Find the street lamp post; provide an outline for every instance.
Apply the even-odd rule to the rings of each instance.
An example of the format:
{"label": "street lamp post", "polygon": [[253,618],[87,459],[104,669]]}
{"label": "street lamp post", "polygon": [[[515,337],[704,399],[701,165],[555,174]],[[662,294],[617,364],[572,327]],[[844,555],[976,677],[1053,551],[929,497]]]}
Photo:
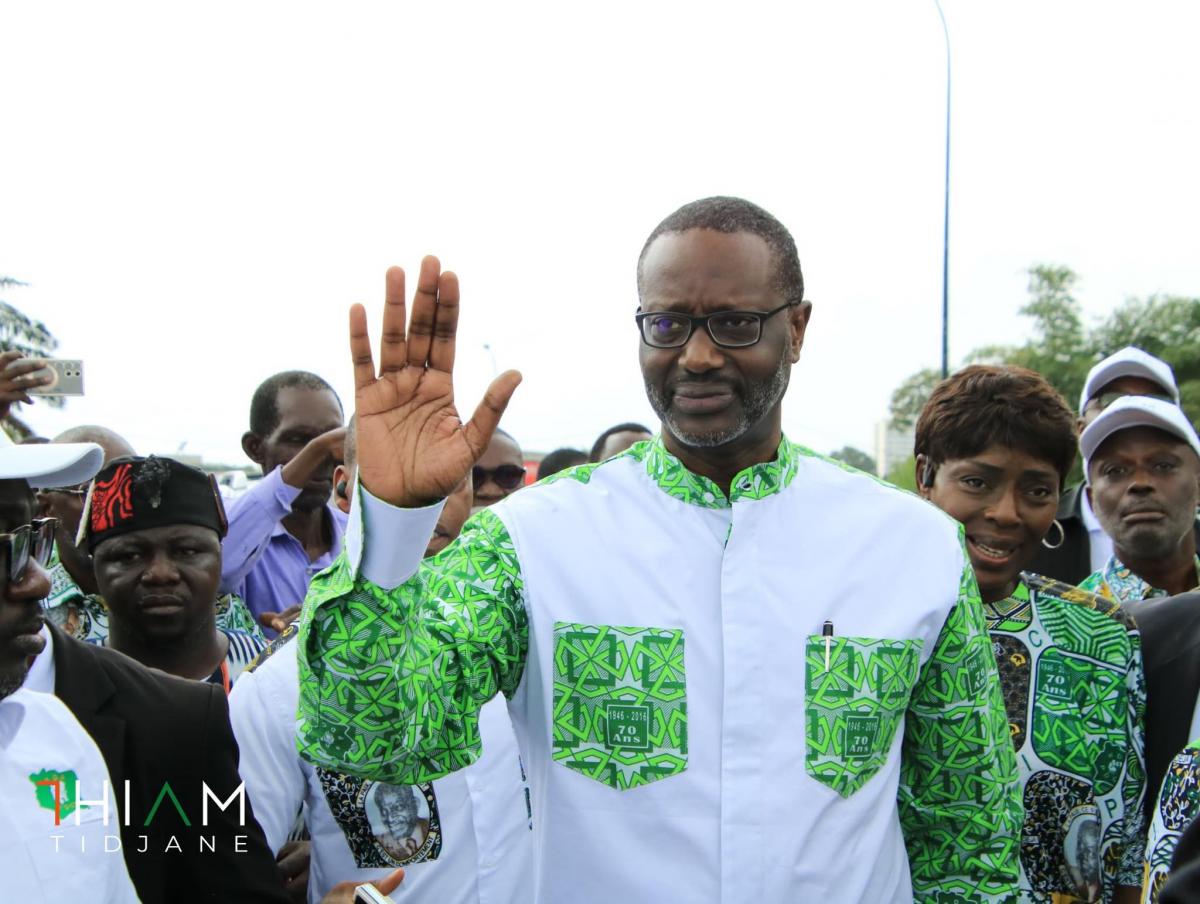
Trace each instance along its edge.
{"label": "street lamp post", "polygon": [[948,324],[949,306],[948,283],[948,259],[950,196],[950,150],[951,128],[951,67],[950,44],[946,22],[940,0],[934,0],[941,22],[945,41],[946,57],[945,147],[944,194],[942,289],[942,330],[941,371],[943,379],[949,376],[949,341]]}

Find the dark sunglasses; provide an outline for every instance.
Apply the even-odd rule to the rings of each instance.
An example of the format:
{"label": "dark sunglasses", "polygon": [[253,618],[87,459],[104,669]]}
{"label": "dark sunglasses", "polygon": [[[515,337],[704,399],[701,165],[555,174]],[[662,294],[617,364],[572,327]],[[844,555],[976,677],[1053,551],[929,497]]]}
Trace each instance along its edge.
{"label": "dark sunglasses", "polygon": [[481,486],[490,479],[499,487],[506,490],[514,490],[524,483],[526,476],[526,470],[520,466],[505,464],[493,469],[487,469],[477,465],[473,467],[472,472],[473,485],[477,488]]}
{"label": "dark sunglasses", "polygon": [[[7,574],[10,584],[18,584],[26,577],[26,570],[31,559],[44,567],[48,562],[54,547],[54,533],[58,523],[57,519],[50,518],[36,520],[9,533],[0,534],[0,574]],[[7,560],[7,569],[3,564]]]}
{"label": "dark sunglasses", "polygon": [[703,326],[715,345],[726,348],[742,348],[754,345],[760,341],[764,322],[779,313],[801,303],[797,301],[789,301],[769,312],[739,311],[721,311],[703,316],[694,316],[676,312],[639,312],[634,316],[645,344],[655,348],[673,348],[685,346],[697,327]]}
{"label": "dark sunglasses", "polygon": [[79,485],[80,486],[47,488],[39,490],[40,493],[56,493],[66,495],[75,496],[82,499],[86,496],[89,488],[89,484]]}

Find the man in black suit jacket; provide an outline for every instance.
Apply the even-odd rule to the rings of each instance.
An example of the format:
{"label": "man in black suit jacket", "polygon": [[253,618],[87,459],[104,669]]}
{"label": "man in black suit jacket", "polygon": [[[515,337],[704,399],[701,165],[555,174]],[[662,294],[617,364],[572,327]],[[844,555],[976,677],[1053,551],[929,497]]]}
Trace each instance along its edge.
{"label": "man in black suit jacket", "polygon": [[1124,605],[1140,626],[1147,691],[1146,734],[1146,755],[1147,787],[1146,802],[1147,826],[1151,822],[1162,782],[1171,761],[1193,738],[1189,737],[1200,689],[1200,591],[1171,597],[1145,600]]}
{"label": "man in black suit jacket", "polygon": [[[143,904],[288,903],[272,854],[245,798],[244,821],[236,799],[224,811],[220,808],[240,786],[237,747],[230,726],[226,698],[220,686],[181,679],[145,667],[118,652],[77,641],[50,624],[53,646],[55,691],[99,746],[112,779],[121,819],[121,839],[128,870]],[[207,807],[208,825],[202,825],[205,785],[211,792]]]}

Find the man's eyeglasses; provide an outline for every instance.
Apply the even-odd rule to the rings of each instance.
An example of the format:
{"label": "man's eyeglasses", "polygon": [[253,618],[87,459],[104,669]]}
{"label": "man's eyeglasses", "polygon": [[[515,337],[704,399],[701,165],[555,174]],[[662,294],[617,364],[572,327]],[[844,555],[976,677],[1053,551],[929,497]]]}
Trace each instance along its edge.
{"label": "man's eyeglasses", "polygon": [[31,559],[44,566],[48,563],[54,546],[54,533],[57,526],[57,519],[50,518],[36,520],[9,533],[0,534],[0,574],[6,574],[10,584],[18,584],[24,579],[28,565]]}
{"label": "man's eyeglasses", "polygon": [[486,469],[477,465],[472,468],[472,476],[474,487],[478,488],[490,479],[503,490],[514,490],[524,483],[526,476],[526,470],[520,466],[505,464],[493,469]]}
{"label": "man's eyeglasses", "polygon": [[75,496],[82,499],[86,497],[89,487],[89,483],[77,486],[65,487],[45,488],[39,491],[42,493],[56,493],[66,495]]}
{"label": "man's eyeglasses", "polygon": [[1174,405],[1178,404],[1172,395],[1165,393],[1146,393],[1132,394],[1127,392],[1114,391],[1101,393],[1088,402],[1088,407],[1095,405],[1102,411],[1120,399],[1133,396],[1157,399]]}
{"label": "man's eyeglasses", "polygon": [[739,311],[722,311],[702,316],[693,316],[677,312],[638,312],[635,316],[644,343],[654,348],[673,348],[685,346],[697,327],[703,326],[716,346],[727,348],[741,348],[754,345],[760,340],[764,322],[785,309],[798,305],[800,301],[789,301],[769,312]]}

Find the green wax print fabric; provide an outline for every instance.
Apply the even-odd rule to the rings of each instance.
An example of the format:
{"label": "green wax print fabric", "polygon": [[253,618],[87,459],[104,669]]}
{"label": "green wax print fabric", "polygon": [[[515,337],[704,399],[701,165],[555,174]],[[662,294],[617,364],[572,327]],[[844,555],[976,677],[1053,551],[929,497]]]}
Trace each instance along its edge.
{"label": "green wax print fabric", "polygon": [[216,627],[221,630],[242,632],[249,635],[264,646],[267,640],[260,626],[242,598],[235,594],[228,594],[219,598],[216,602]]}
{"label": "green wax print fabric", "polygon": [[474,762],[481,752],[478,724],[479,708],[499,692],[511,694],[519,684],[528,647],[528,629],[521,578],[513,544],[501,521],[486,509],[470,519],[457,542],[423,564],[415,576],[391,592],[354,577],[344,555],[311,583],[301,620],[300,693],[298,748],[306,760],[325,768],[393,784],[414,785],[431,781]]}
{"label": "green wax print fabric", "polygon": [[1026,574],[1010,599],[984,605],[1000,675],[1022,785],[1025,815],[1021,846],[1022,900],[1032,902],[1111,901],[1117,886],[1139,886],[1141,879],[1141,853],[1144,843],[1142,801],[1145,791],[1144,732],[1145,693],[1139,635],[1133,622],[1116,602],[1044,577]]}
{"label": "green wax print fabric", "polygon": [[906,718],[898,799],[901,825],[908,850],[915,901],[931,904],[950,902],[1012,902],[1019,877],[1017,857],[1022,813],[1016,768],[1002,697],[974,575],[969,565],[964,563],[959,596],[914,687]]}
{"label": "green wax print fabric", "polygon": [[678,629],[600,626],[556,622],[554,635],[553,760],[617,790],[626,790],[683,772],[687,765],[687,716],[684,632]]}
{"label": "green wax print fabric", "polygon": [[1162,888],[1169,876],[1171,863],[1181,836],[1186,828],[1200,816],[1200,739],[1193,742],[1174,758],[1166,773],[1154,812],[1144,855],[1143,904],[1157,904]]}
{"label": "green wax print fabric", "polygon": [[[775,458],[770,461],[754,465],[739,472],[732,481],[730,497],[712,480],[689,471],[679,460],[666,449],[660,435],[652,440],[636,444],[617,457],[628,456],[642,462],[647,472],[663,492],[687,504],[712,509],[728,509],[733,502],[743,499],[759,500],[780,492],[788,486],[796,475],[799,457],[808,451],[783,437]],[[590,466],[581,466],[581,470]]]}
{"label": "green wax print fabric", "polygon": [[921,641],[819,636],[808,636],[805,666],[806,772],[847,798],[877,773],[887,760],[897,727],[902,720],[920,665]]}
{"label": "green wax print fabric", "polygon": [[[1166,590],[1155,588],[1142,578],[1135,574],[1113,554],[1104,567],[1088,576],[1080,585],[1080,589],[1094,593],[1104,598],[1124,603],[1148,599],[1163,598],[1171,596]],[[1197,586],[1200,587],[1200,556],[1196,556]]]}

